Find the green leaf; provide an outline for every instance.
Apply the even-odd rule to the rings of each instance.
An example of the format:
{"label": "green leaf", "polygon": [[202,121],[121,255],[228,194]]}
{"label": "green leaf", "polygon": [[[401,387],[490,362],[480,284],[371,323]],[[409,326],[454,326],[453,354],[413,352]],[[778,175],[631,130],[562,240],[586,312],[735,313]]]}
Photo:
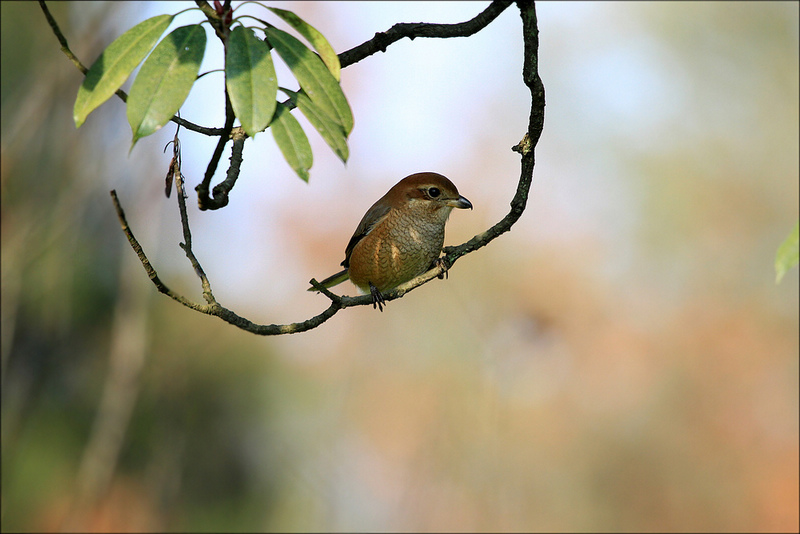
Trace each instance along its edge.
{"label": "green leaf", "polygon": [[286,63],[298,81],[301,87],[318,107],[344,129],[346,136],[351,132],[353,125],[352,113],[339,84],[322,62],[320,58],[298,40],[287,33],[272,27],[266,27],[265,32],[270,43]]}
{"label": "green leaf", "polygon": [[166,124],[180,108],[186,99],[196,79],[205,52],[206,40],[205,29],[200,25],[188,25],[176,29],[161,41],[143,65],[134,82],[127,101],[127,116],[133,132],[132,146],[141,138],[152,134]]}
{"label": "green leaf", "polygon": [[338,56],[328,41],[319,31],[292,12],[278,8],[266,7],[271,11],[289,24],[308,40],[319,54],[321,58],[337,82],[340,80],[340,74],[341,68]]}
{"label": "green leaf", "polygon": [[316,106],[304,92],[295,92],[281,88],[281,90],[288,94],[291,99],[309,121],[320,134],[325,141],[341,160],[346,163],[349,156],[349,151],[345,134],[341,126],[336,123]]}
{"label": "green leaf", "polygon": [[278,102],[270,128],[277,144],[287,162],[304,181],[309,182],[309,171],[313,163],[313,156],[309,142],[298,121],[292,116],[288,107]]}
{"label": "green leaf", "polygon": [[165,14],[150,18],[141,22],[121,35],[104,50],[88,71],[78,92],[73,111],[74,122],[78,128],[83,124],[89,114],[112,96],[122,85],[132,72],[152,49],[160,37],[173,20],[174,16]]}
{"label": "green leaf", "polygon": [[795,266],[800,262],[799,241],[799,234],[800,220],[783,243],[778,248],[775,261],[776,279],[776,283],[780,282],[788,270]]}
{"label": "green leaf", "polygon": [[233,109],[247,135],[253,136],[267,127],[275,111],[278,83],[269,47],[265,42],[257,38],[251,30],[242,26],[236,26],[229,35],[225,63],[227,87]]}

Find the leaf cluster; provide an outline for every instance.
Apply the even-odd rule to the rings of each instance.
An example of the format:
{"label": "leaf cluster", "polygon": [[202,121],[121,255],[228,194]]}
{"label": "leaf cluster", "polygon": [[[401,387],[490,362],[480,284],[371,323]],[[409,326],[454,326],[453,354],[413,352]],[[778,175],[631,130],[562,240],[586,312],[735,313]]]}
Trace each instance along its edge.
{"label": "leaf cluster", "polygon": [[[308,138],[291,111],[296,108],[303,114],[341,160],[346,163],[349,155],[347,139],[353,127],[352,112],[339,83],[341,67],[337,55],[325,37],[313,27],[290,11],[263,6],[294,29],[311,44],[311,49],[299,39],[267,22],[247,15],[236,17],[217,3],[217,13],[232,15],[217,20],[222,27],[215,27],[225,49],[224,75],[226,91],[232,110],[245,133],[251,137],[269,128],[285,159],[299,176],[307,182],[313,158]],[[193,8],[173,15],[162,14],[143,21],[121,35],[106,48],[88,70],[76,98],[73,114],[76,126],[80,128],[89,114],[114,95],[138,65],[143,64],[132,85],[126,104],[128,121],[132,130],[132,149],[138,140],[156,132],[175,117],[199,78],[214,71],[199,74],[207,45],[205,25],[208,21],[177,27],[161,39],[165,31],[181,13],[198,10]],[[292,91],[279,86],[272,55],[273,50],[284,61],[299,84],[299,91]],[[284,103],[277,100],[279,89],[289,97]],[[256,20],[257,26],[244,26],[245,18]]]}

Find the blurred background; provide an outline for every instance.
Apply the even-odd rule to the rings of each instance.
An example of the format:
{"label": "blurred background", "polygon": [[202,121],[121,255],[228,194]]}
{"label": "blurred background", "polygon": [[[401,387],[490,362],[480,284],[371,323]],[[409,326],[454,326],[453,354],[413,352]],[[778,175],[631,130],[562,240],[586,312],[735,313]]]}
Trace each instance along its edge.
{"label": "blurred background", "polygon": [[[540,72],[547,91],[546,119],[528,209],[512,231],[455,264],[447,281],[435,280],[376,312],[370,306],[345,310],[312,332],[264,339],[183,307],[155,291],[121,231],[108,192],[116,188],[133,230],[165,284],[201,303],[200,285],[178,244],[182,239],[175,199],[162,194],[173,126],[140,141],[129,155],[131,136],[122,102],[112,98],[76,131],[71,110],[83,75],[65,58],[37,3],[3,1],[2,8],[2,531],[342,531],[792,531],[798,527],[798,270],[775,285],[774,252],[798,219],[798,4],[794,2],[540,3]],[[184,131],[181,136],[195,251],[221,304],[257,323],[291,323],[326,309],[328,299],[306,291],[308,280],[336,272],[351,234],[366,209],[402,176],[432,170],[449,176],[476,209],[451,215],[446,244],[460,244],[505,215],[519,175],[519,156],[511,150],[526,130],[531,98],[521,79],[522,46],[520,13],[514,4],[473,38],[404,40],[344,70],[342,83],[356,117],[346,167],[310,132],[315,160],[308,185],[293,175],[267,132],[247,142],[243,170],[227,208],[214,212],[197,211],[193,188],[201,179],[216,140]],[[485,9],[485,2],[273,2],[316,26],[340,52],[399,22],[463,22]],[[48,4],[74,52],[88,66],[113,39],[144,18],[192,7],[193,3],[53,2]],[[181,116],[205,126],[222,125],[222,75],[211,73],[194,86]],[[211,34],[202,72],[222,67],[221,47]],[[250,4],[239,10],[280,24],[263,8]],[[202,20],[196,10],[179,16],[172,28]],[[356,295],[349,282],[337,289]]]}

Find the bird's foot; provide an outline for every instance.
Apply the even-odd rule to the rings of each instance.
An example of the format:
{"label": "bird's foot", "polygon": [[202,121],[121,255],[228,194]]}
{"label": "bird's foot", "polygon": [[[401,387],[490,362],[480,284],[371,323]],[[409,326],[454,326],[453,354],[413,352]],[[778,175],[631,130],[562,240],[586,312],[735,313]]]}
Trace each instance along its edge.
{"label": "bird's foot", "polygon": [[385,299],[379,290],[370,282],[369,284],[370,292],[372,297],[373,305],[373,309],[378,308],[382,313],[383,307],[386,303]]}
{"label": "bird's foot", "polygon": [[432,268],[437,266],[441,267],[443,271],[436,277],[439,279],[444,279],[448,278],[449,268],[444,256],[438,258],[433,262]]}

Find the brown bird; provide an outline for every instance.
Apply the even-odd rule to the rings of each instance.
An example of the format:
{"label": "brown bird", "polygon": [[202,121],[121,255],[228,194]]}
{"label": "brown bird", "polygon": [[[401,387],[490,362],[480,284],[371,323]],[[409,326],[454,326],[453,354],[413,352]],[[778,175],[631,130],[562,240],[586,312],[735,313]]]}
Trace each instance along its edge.
{"label": "brown bird", "polygon": [[436,173],[425,172],[409,175],[394,186],[368,210],[358,225],[345,250],[344,269],[322,281],[321,285],[328,288],[350,279],[362,292],[372,294],[374,307],[383,308],[384,300],[382,294],[412,279],[430,269],[438,260],[443,246],[445,224],[453,208],[472,209],[470,201],[460,195],[455,185],[448,178]]}

